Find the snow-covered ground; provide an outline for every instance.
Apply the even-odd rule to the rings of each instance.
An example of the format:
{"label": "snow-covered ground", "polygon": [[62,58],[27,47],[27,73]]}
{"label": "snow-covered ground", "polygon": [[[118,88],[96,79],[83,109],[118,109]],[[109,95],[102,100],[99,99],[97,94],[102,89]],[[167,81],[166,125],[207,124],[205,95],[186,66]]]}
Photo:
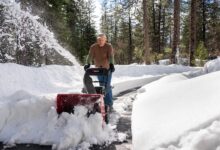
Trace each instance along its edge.
{"label": "snow-covered ground", "polygon": [[80,147],[83,148],[88,147],[92,144],[102,144],[106,142],[114,140],[115,136],[110,126],[102,126],[102,116],[99,114],[95,114],[88,118],[86,117],[87,109],[84,107],[77,107],[75,115],[64,113],[58,118],[55,107],[55,98],[57,93],[80,93],[82,86],[82,74],[76,66],[56,66],[54,65],[41,67],[39,68],[27,67],[15,64],[0,64],[1,71],[0,74],[0,114],[1,118],[0,123],[0,140],[8,144],[12,145],[15,143],[33,143],[45,145],[53,145],[53,148],[63,149]]}
{"label": "snow-covered ground", "polygon": [[209,62],[201,70],[188,73],[189,74],[197,73],[197,77],[193,78],[189,78],[182,74],[173,74],[162,78],[139,89],[138,94],[133,106],[132,122],[133,144],[134,150],[149,150],[153,149],[162,150],[220,150],[220,140],[219,142],[220,134],[220,121],[218,121],[220,117],[220,95],[219,91],[220,87],[220,58]]}
{"label": "snow-covered ground", "polygon": [[173,73],[179,73],[183,72],[201,70],[198,68],[194,68],[186,66],[174,65],[167,65],[169,66],[161,65],[142,65],[133,64],[129,65],[117,65],[115,66],[116,70],[113,75],[114,75],[113,82],[116,83],[124,81],[132,80],[142,78],[153,77],[157,76],[166,75]]}
{"label": "snow-covered ground", "polygon": [[199,68],[194,68],[185,66],[175,65],[171,65],[167,66],[163,65],[142,65],[133,64],[129,65],[116,65],[116,71],[114,72],[112,81],[114,86],[113,91],[114,94],[116,95],[122,92],[133,88],[140,87],[141,87],[160,78],[169,74],[175,73],[179,73],[184,72],[189,75],[193,74],[198,74],[198,71],[199,73],[201,69]]}
{"label": "snow-covered ground", "polygon": [[[98,113],[88,118],[84,114],[88,111],[83,107],[77,107],[74,114],[70,114],[64,113],[58,118],[56,111],[55,101],[57,93],[80,93],[82,88],[83,67],[73,66],[63,66],[53,65],[36,68],[37,67],[28,67],[10,63],[0,64],[0,113],[1,118],[0,123],[0,141],[12,145],[18,143],[33,143],[45,145],[53,145],[53,148],[64,149],[87,148],[92,144],[107,144],[113,141],[123,139],[124,134],[118,134],[114,131],[118,116],[117,115],[112,117],[111,124],[102,126],[102,117]],[[151,80],[150,78],[160,77],[172,73],[183,72],[198,69],[180,66],[158,66],[132,65],[124,66],[116,65],[116,71],[113,75],[113,80],[114,90],[117,94],[127,89],[132,87],[141,86]],[[120,112],[125,104],[120,103],[115,105],[115,109]],[[140,81],[148,80],[147,81],[140,83]]]}
{"label": "snow-covered ground", "polygon": [[[86,117],[87,109],[82,106],[75,107],[75,114],[70,114],[64,113],[58,117],[56,110],[56,97],[57,93],[80,93],[82,88],[83,69],[72,55],[60,45],[46,26],[41,24],[38,20],[40,18],[20,9],[20,5],[14,0],[1,0],[0,3],[7,8],[3,10],[7,21],[1,33],[0,37],[8,37],[9,43],[13,47],[17,37],[12,35],[19,35],[21,41],[25,35],[34,41],[40,38],[40,52],[44,54],[50,50],[54,50],[62,56],[71,62],[74,66],[60,66],[56,65],[44,66],[39,68],[31,67],[27,67],[10,63],[0,64],[0,141],[10,145],[18,143],[32,143],[46,145],[53,145],[53,149],[87,149],[92,144],[107,144],[115,140],[122,141],[127,135],[123,133],[116,133],[115,128],[118,119],[125,108],[133,102],[130,98],[126,98],[115,103],[114,108],[117,112],[112,114],[109,126],[103,124],[101,114],[96,114]],[[161,65],[116,65],[116,71],[113,75],[113,94],[117,95],[132,88],[142,87],[135,98],[132,120],[133,144],[134,150],[147,150],[151,149],[166,150],[220,150],[220,115],[219,102],[220,96],[219,92],[220,86],[220,58],[206,63],[205,68],[193,68],[176,65],[163,66]],[[17,30],[8,35],[7,24],[10,22]],[[5,57],[10,60],[15,59],[10,55],[7,53]],[[160,64],[168,64],[168,60],[163,60]],[[24,18],[28,19],[30,23],[23,22]],[[25,45],[18,45],[20,49]],[[23,34],[25,29],[27,35]]]}
{"label": "snow-covered ground", "polygon": [[[82,88],[83,69],[72,55],[66,50],[59,45],[52,32],[38,21],[38,17],[32,15],[28,12],[21,10],[20,5],[14,0],[1,0],[0,4],[7,6],[6,15],[11,22],[19,29],[20,25],[24,23],[22,18],[29,18],[32,24],[26,24],[36,28],[26,28],[29,36],[35,41],[35,35],[39,36],[42,42],[40,50],[44,53],[48,48],[53,49],[62,56],[71,62],[75,66],[61,66],[55,65],[45,66],[38,68],[19,65],[10,63],[0,64],[0,140],[6,144],[13,145],[17,143],[30,143],[46,145],[53,145],[53,149],[87,149],[93,144],[108,144],[115,140],[122,141],[126,138],[126,133],[117,133],[115,129],[119,117],[124,111],[133,101],[129,96],[115,102],[114,107],[116,112],[111,114],[110,125],[103,124],[101,114],[96,114],[86,117],[87,109],[82,106],[75,107],[75,114],[70,114],[64,113],[58,117],[56,110],[56,97],[57,93],[80,93]],[[184,66],[174,65],[165,66],[163,65],[140,65],[136,64],[126,65],[116,65],[116,70],[113,76],[113,94],[117,95],[127,90],[138,87],[142,87],[138,92],[134,104],[134,109],[132,117],[133,146],[134,150],[146,150],[150,149],[167,150],[220,150],[220,121],[218,121],[220,114],[219,103],[220,75],[220,58],[207,63],[204,68],[192,68]],[[14,37],[12,35],[3,33],[0,36],[9,36]],[[7,54],[6,57],[10,60],[14,58]],[[166,59],[162,64],[168,64]],[[22,37],[22,32],[18,35]],[[14,44],[13,40],[9,40]]]}
{"label": "snow-covered ground", "polygon": [[55,94],[59,92],[75,92],[79,93],[81,88],[82,88],[82,76],[83,72],[80,67],[74,66],[64,66],[52,65],[40,67],[39,68],[35,67],[28,67],[16,64],[10,63],[6,63],[8,64],[0,64],[1,71],[0,74],[0,95],[1,95],[0,99],[1,101],[8,98],[6,96],[10,96],[19,91],[28,92],[35,95],[40,95]]}

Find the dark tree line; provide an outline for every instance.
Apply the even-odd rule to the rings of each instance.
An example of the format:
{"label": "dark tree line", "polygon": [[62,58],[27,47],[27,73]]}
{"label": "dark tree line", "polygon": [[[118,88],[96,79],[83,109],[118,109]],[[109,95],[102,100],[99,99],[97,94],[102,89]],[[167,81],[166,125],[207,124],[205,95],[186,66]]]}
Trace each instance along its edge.
{"label": "dark tree line", "polygon": [[208,55],[217,55],[220,50],[220,37],[219,39],[220,31],[220,3],[216,0],[192,0],[188,1],[178,0],[153,0],[149,1],[143,0],[119,0],[109,1],[105,0],[103,3],[103,12],[101,28],[108,36],[110,41],[115,48],[116,54],[116,62],[121,63],[132,63],[137,62],[139,63],[144,62],[148,64],[151,62],[157,63],[158,60],[163,59],[170,59],[172,63],[177,63],[176,55],[178,49],[180,52],[180,57],[188,58],[190,65],[195,65],[195,59],[205,60],[208,59]]}
{"label": "dark tree line", "polygon": [[[188,58],[188,64],[192,65],[196,65],[196,59],[200,59],[201,63],[209,58],[209,56],[217,56],[220,50],[220,5],[219,0],[131,0],[103,0],[102,7],[102,14],[100,28],[107,36],[109,41],[113,46],[115,50],[115,59],[117,64],[144,63],[148,64],[157,62],[162,59],[170,59],[171,63],[178,63],[176,55],[179,51],[181,58]],[[46,24],[54,33],[60,44],[67,48],[73,54],[83,63],[88,52],[90,45],[95,42],[97,32],[95,28],[93,12],[95,11],[94,0],[16,0],[21,3],[22,9],[27,10],[36,15],[40,16],[42,24]],[[26,51],[23,51],[17,56],[22,58],[28,64],[32,64],[35,60],[30,58],[37,56],[36,61],[41,59],[41,50],[36,41],[31,43],[31,39],[26,39],[30,44],[26,47]],[[5,55],[7,47],[7,39],[1,38],[3,44],[1,45],[0,58],[2,62],[5,62]],[[0,6],[0,23],[4,22],[2,14],[2,6]],[[37,49],[37,51],[32,51],[32,49]],[[19,63],[26,64],[21,62]]]}

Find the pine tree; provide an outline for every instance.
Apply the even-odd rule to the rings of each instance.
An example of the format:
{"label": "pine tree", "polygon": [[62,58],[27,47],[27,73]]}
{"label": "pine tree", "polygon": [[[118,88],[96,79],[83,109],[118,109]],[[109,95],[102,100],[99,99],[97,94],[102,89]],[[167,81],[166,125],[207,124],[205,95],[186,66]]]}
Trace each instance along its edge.
{"label": "pine tree", "polygon": [[176,54],[179,43],[180,29],[180,0],[175,0],[174,3],[174,24],[173,39],[172,53],[171,56],[171,63],[176,63],[175,54]]}
{"label": "pine tree", "polygon": [[197,4],[197,0],[191,0],[190,18],[190,43],[189,49],[190,53],[189,56],[190,56],[189,60],[190,62],[190,66],[194,66],[195,65],[194,54],[196,46],[196,31],[195,33],[196,29],[196,12]]}
{"label": "pine tree", "polygon": [[205,47],[203,42],[200,42],[196,50],[195,54],[195,58],[199,59],[199,63],[201,63],[198,65],[203,66],[205,62],[205,61],[208,57],[208,51]]}
{"label": "pine tree", "polygon": [[144,36],[144,44],[145,60],[145,64],[150,64],[151,60],[150,62],[150,56],[149,41],[149,26],[147,6],[148,6],[147,0],[143,0],[143,18],[144,26],[143,24]]}

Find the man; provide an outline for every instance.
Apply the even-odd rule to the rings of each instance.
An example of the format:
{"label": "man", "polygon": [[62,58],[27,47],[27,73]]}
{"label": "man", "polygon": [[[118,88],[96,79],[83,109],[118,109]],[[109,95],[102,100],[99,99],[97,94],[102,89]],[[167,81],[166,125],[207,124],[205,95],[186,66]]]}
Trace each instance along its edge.
{"label": "man", "polygon": [[[111,84],[112,72],[116,71],[115,70],[114,65],[114,58],[113,49],[111,45],[112,44],[107,43],[107,39],[105,34],[99,34],[97,37],[97,43],[93,44],[90,48],[88,56],[86,60],[86,65],[84,66],[84,70],[88,69],[89,68],[92,61],[94,61],[94,65],[99,68],[100,67],[105,68],[109,70],[109,74],[107,80],[107,85],[106,94],[104,99],[105,103],[105,105],[112,107],[113,103],[112,98],[112,93]],[[103,80],[99,77],[98,78],[99,80]]]}

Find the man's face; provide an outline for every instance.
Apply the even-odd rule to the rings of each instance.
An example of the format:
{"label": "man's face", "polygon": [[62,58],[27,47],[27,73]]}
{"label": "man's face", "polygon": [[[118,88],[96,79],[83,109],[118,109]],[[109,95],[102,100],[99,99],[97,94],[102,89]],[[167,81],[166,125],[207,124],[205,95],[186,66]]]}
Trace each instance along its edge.
{"label": "man's face", "polygon": [[97,38],[97,42],[100,47],[104,46],[106,42],[106,37],[102,36]]}

